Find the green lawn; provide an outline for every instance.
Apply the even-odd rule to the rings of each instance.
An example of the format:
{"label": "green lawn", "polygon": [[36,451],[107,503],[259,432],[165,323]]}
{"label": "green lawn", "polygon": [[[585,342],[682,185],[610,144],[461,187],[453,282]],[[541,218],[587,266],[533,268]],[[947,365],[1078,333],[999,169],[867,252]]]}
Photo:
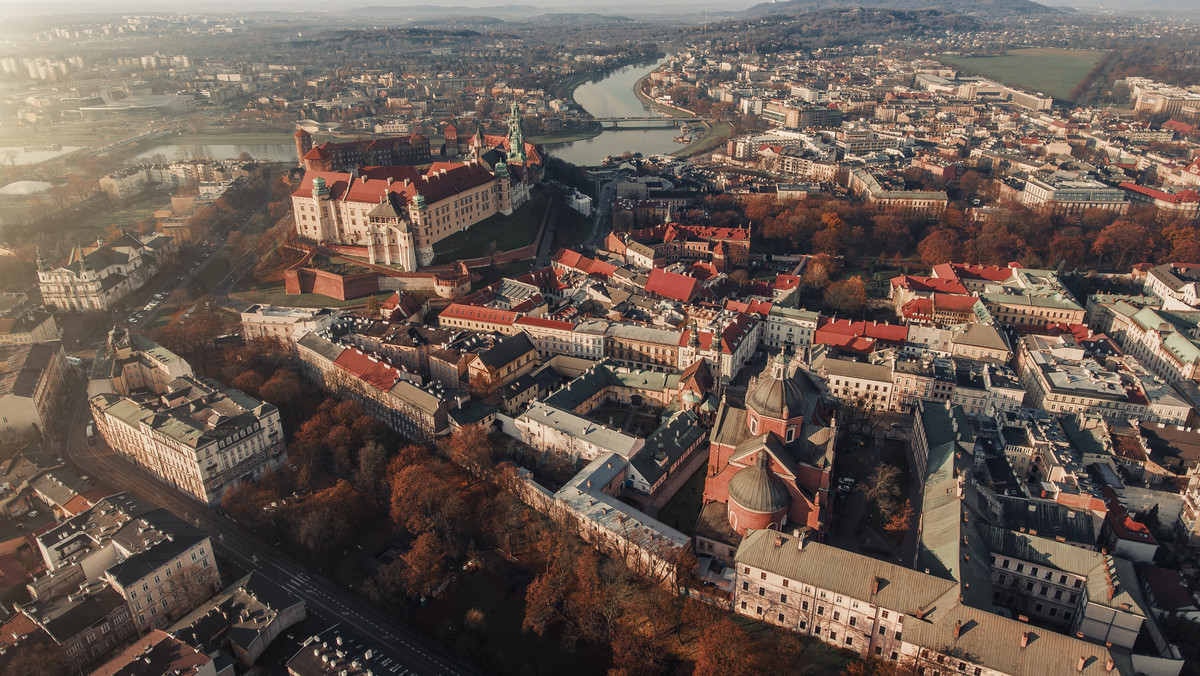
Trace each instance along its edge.
{"label": "green lawn", "polygon": [[578,250],[580,246],[591,234],[593,223],[593,217],[584,215],[564,204],[560,203],[554,206],[554,211],[551,216],[555,223],[555,246],[569,248]]}
{"label": "green lawn", "polygon": [[1065,98],[1107,53],[1101,51],[1047,48],[1031,48],[1009,51],[1005,56],[946,56],[938,57],[944,62],[986,76],[994,78],[1005,84],[1019,86],[1059,98]]}
{"label": "green lawn", "polygon": [[[237,290],[232,294],[247,302],[254,303],[298,307],[346,307],[366,304],[367,296],[343,301],[317,294],[287,295],[284,286],[272,286],[264,288]],[[382,302],[391,296],[393,292],[382,292],[374,295]]]}
{"label": "green lawn", "polygon": [[454,234],[434,244],[435,256],[433,264],[451,263],[457,260],[486,257],[489,244],[494,241],[499,252],[516,249],[533,243],[550,197],[541,191],[536,191],[532,199],[514,212],[511,216],[494,215],[472,226],[468,229]]}

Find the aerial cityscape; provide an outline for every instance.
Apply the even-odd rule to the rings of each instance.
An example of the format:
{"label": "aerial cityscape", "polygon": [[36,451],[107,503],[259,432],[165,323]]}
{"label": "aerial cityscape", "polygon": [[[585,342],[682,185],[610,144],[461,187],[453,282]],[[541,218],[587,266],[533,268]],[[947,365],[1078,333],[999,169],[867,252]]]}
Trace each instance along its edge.
{"label": "aerial cityscape", "polygon": [[583,4],[570,0],[355,3],[51,1],[0,8],[0,487],[0,674],[22,676],[382,676],[436,675],[1200,676],[1200,6],[1191,0],[794,0]]}

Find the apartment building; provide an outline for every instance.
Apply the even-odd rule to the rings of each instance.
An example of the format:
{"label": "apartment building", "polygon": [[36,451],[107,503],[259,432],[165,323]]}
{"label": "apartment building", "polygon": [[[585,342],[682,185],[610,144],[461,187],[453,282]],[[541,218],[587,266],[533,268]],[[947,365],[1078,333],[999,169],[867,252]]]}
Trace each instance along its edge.
{"label": "apartment building", "polygon": [[167,510],[151,508],[122,492],[104,499],[91,508],[37,537],[38,548],[47,567],[47,574],[31,583],[31,589],[37,599],[54,599],[79,587],[99,582],[116,592],[127,606],[139,633],[166,626],[211,596],[219,579],[217,566],[209,536]]}
{"label": "apartment building", "polygon": [[9,440],[30,432],[44,433],[56,429],[53,415],[67,370],[65,354],[59,341],[54,342],[0,346],[0,435]]}
{"label": "apartment building", "polygon": [[277,340],[286,345],[292,344],[306,333],[327,329],[335,319],[335,313],[328,308],[313,309],[254,304],[241,313],[242,338],[247,341],[259,338],[268,338]]}
{"label": "apartment building", "polygon": [[188,363],[161,346],[116,328],[98,351],[89,387],[91,408],[98,430],[109,445],[171,486],[207,504],[218,504],[225,490],[242,481],[257,479],[268,469],[281,465],[286,459],[279,409],[207,378],[195,377]]}

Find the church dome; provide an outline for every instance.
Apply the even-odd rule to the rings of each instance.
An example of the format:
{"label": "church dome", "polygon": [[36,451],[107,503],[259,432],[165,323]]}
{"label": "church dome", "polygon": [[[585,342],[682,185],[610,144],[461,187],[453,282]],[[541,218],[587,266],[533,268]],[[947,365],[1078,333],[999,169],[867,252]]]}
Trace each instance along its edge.
{"label": "church dome", "polygon": [[790,503],[790,495],[784,482],[770,470],[767,452],[759,452],[755,465],[739,470],[728,482],[728,494],[730,499],[745,510],[765,514],[775,514],[787,509]]}
{"label": "church dome", "polygon": [[794,380],[786,375],[786,360],[781,352],[770,367],[766,375],[756,382],[746,398],[747,405],[761,417],[778,420],[784,420],[802,415],[804,410],[804,397],[800,387]]}

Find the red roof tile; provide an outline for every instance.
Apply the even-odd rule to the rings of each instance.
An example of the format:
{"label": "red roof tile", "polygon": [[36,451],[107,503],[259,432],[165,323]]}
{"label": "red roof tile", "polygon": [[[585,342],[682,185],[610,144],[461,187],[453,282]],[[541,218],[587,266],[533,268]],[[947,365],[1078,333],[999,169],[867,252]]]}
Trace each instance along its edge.
{"label": "red roof tile", "polygon": [[505,325],[512,325],[518,316],[516,312],[473,305],[455,303],[448,306],[440,313],[439,318],[446,319],[458,319],[466,321],[474,321]]}
{"label": "red roof tile", "polygon": [[376,388],[382,390],[390,390],[401,376],[401,372],[393,367],[354,348],[344,349],[335,361],[334,364]]}
{"label": "red roof tile", "polygon": [[656,267],[651,272],[644,288],[648,293],[683,302],[691,301],[697,295],[700,285],[699,281],[691,277],[667,271]]}
{"label": "red roof tile", "polygon": [[574,329],[574,324],[569,322],[537,317],[524,316],[517,319],[514,323],[518,325],[533,326],[550,329],[556,329],[570,331]]}

